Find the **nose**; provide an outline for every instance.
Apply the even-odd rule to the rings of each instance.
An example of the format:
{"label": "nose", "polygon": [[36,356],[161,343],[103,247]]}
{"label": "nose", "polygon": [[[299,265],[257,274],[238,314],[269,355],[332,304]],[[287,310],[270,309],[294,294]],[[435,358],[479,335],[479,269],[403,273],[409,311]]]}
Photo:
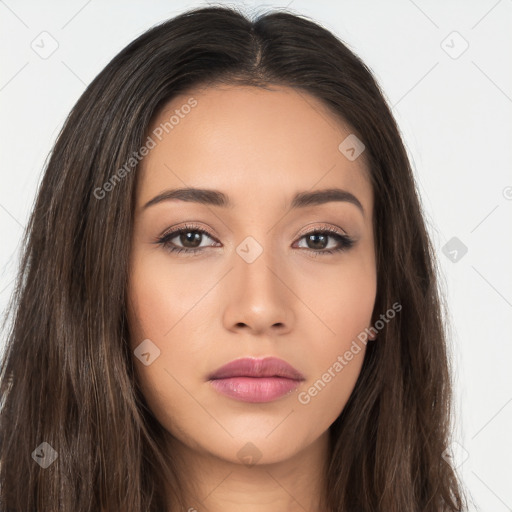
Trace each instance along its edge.
{"label": "nose", "polygon": [[270,251],[263,250],[255,260],[251,261],[251,258],[244,258],[242,250],[242,256],[234,255],[234,266],[225,284],[227,300],[225,306],[223,321],[226,329],[233,331],[247,330],[254,334],[284,334],[292,329],[295,319],[295,306],[298,300],[287,281],[291,279],[284,266],[278,264],[270,256]]}

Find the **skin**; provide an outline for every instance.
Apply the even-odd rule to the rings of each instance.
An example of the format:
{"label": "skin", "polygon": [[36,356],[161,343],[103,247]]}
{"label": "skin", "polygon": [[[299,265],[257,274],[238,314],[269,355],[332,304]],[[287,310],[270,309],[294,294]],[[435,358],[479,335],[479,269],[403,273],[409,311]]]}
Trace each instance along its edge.
{"label": "skin", "polygon": [[[169,452],[180,460],[182,477],[196,487],[187,498],[192,511],[318,511],[324,497],[325,469],[329,454],[328,429],[342,411],[354,387],[362,366],[365,345],[307,404],[300,403],[297,396],[317,382],[370,323],[376,295],[376,265],[372,225],[373,195],[364,156],[350,162],[337,147],[352,131],[312,96],[286,87],[274,87],[270,90],[246,86],[212,86],[175,97],[153,121],[152,130],[193,97],[198,103],[148,154],[139,167],[128,292],[132,351],[146,338],[157,346],[161,354],[147,367],[136,358],[137,377],[150,409],[169,434]],[[269,403],[244,403],[218,393],[207,380],[208,374],[231,360],[245,356],[282,358],[301,372],[306,378],[295,391]],[[165,190],[188,186],[216,189],[227,194],[235,206],[227,208],[177,200],[164,201],[143,209],[144,204]],[[290,211],[289,204],[294,193],[333,187],[345,189],[359,198],[365,213],[349,202],[331,202]],[[184,223],[192,223],[211,233],[188,245],[185,236],[174,235],[171,244],[180,247],[201,247],[204,252],[193,255],[171,253],[155,241],[172,227],[182,228]],[[353,248],[328,255],[315,255],[312,251],[338,246],[336,237],[310,244],[305,234],[329,226],[355,239]],[[249,264],[235,250],[250,235],[264,250],[256,260]],[[249,455],[261,456],[255,465],[246,464],[237,453],[250,441]]]}

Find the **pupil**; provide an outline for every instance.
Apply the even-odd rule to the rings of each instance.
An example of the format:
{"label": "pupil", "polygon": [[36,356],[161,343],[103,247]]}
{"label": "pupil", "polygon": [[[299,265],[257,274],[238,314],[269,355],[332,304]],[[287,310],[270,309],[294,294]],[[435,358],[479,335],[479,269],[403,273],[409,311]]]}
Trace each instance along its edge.
{"label": "pupil", "polygon": [[[309,236],[309,240],[311,241],[311,239],[320,238],[324,239],[320,245],[324,245],[322,244],[326,242],[325,241],[326,236],[321,234],[313,234]],[[315,249],[324,248],[326,247],[313,247]],[[314,244],[316,244],[315,240],[313,240]]]}
{"label": "pupil", "polygon": [[[197,232],[196,232],[186,232],[181,234],[181,242],[186,248],[188,242],[194,242],[194,238],[199,243],[196,245],[188,246],[191,247],[196,247],[200,245],[200,240],[201,234]],[[191,234],[192,233],[192,236],[188,236]]]}

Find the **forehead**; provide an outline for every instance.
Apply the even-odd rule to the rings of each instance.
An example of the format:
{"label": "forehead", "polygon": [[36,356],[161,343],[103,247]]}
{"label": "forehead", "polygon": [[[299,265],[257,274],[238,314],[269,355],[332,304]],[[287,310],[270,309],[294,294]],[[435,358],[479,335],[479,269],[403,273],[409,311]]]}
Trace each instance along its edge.
{"label": "forehead", "polygon": [[235,207],[241,207],[249,202],[272,198],[281,203],[298,191],[336,187],[342,188],[356,195],[365,206],[365,210],[371,210],[372,194],[364,154],[352,162],[340,151],[339,146],[352,132],[349,126],[336,116],[320,101],[307,93],[286,87],[272,86],[271,90],[249,86],[218,86],[193,90],[175,97],[156,115],[148,131],[148,136],[153,139],[154,146],[143,159],[139,168],[138,207],[165,189],[191,187],[211,188],[225,191]]}

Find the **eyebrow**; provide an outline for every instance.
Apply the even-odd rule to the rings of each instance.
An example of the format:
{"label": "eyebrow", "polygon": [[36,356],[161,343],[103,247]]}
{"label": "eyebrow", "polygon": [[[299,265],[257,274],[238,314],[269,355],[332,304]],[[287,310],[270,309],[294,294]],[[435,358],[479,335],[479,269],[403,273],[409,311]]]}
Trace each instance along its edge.
{"label": "eyebrow", "polygon": [[[164,201],[177,200],[227,208],[233,208],[233,204],[227,195],[220,191],[211,189],[191,188],[180,188],[178,189],[165,190],[146,203],[143,207],[144,210],[149,207]],[[303,208],[314,205],[319,205],[334,201],[341,202],[347,202],[354,205],[365,215],[364,209],[360,201],[351,192],[337,188],[329,188],[329,189],[299,192],[293,198],[291,204],[291,209]]]}

